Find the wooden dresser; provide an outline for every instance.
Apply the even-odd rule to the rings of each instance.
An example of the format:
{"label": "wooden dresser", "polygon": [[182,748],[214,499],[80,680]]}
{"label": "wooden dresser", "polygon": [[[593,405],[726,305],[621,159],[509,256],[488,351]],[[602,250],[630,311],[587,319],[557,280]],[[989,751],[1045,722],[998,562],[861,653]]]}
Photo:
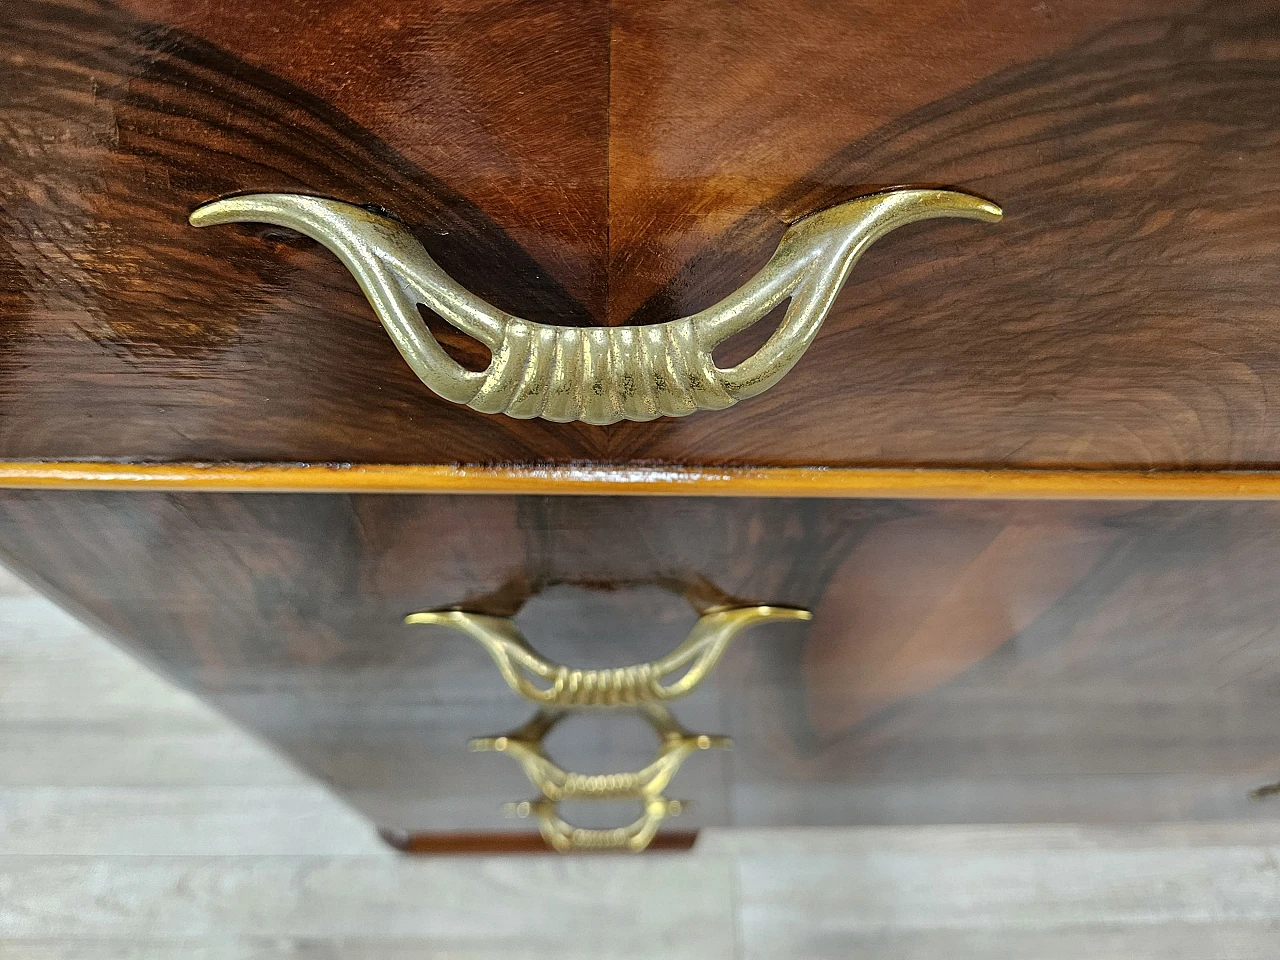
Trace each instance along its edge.
{"label": "wooden dresser", "polygon": [[928,0],[908,5],[861,0],[273,0],[6,0],[0,25],[0,555],[25,578],[321,777],[406,851],[687,848],[702,827],[1014,822],[1131,822],[1265,818],[1279,814],[1280,660],[1280,4],[1166,0]]}

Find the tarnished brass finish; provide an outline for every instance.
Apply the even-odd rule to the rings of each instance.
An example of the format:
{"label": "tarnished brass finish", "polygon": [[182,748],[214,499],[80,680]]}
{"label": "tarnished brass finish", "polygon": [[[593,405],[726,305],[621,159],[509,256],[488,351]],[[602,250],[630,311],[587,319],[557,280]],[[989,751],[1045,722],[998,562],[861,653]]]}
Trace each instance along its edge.
{"label": "tarnished brass finish", "polygon": [[[502,752],[516,759],[541,796],[537,799],[506,804],[507,813],[521,817],[536,816],[541,834],[549,846],[560,852],[595,850],[643,851],[651,842],[665,819],[680,815],[685,802],[668,798],[662,794],[686,758],[697,751],[732,745],[728,738],[685,731],[665,708],[651,703],[637,711],[652,726],[660,741],[654,761],[639,771],[612,774],[584,775],[563,770],[546,756],[543,746],[544,737],[568,714],[562,710],[540,710],[523,726],[505,735],[472,740],[472,750]],[[614,828],[579,828],[561,818],[558,805],[564,800],[633,800],[641,805],[641,816],[629,824]]]}
{"label": "tarnished brass finish", "polygon": [[657,796],[642,802],[642,815],[631,823],[617,828],[587,828],[575,827],[560,816],[558,802],[544,798],[507,804],[506,808],[509,814],[523,818],[533,816],[537,817],[541,834],[549,846],[558,852],[611,851],[643,852],[653,840],[665,819],[681,815],[684,805],[682,801]]}
{"label": "tarnished brass finish", "polygon": [[567,714],[562,711],[541,710],[525,725],[504,735],[472,739],[470,746],[473,751],[504,753],[519,762],[530,782],[549,800],[582,799],[605,800],[628,799],[651,799],[661,795],[687,757],[698,751],[732,746],[728,737],[692,733],[684,729],[664,707],[650,704],[639,711],[657,733],[660,746],[652,763],[637,771],[608,774],[579,774],[564,770],[544,754],[543,743],[545,737]]}
{"label": "tarnished brass finish", "polygon": [[[747,627],[767,621],[808,620],[813,616],[804,609],[761,605],[709,611],[701,617],[684,642],[663,658],[649,663],[618,668],[594,670],[567,667],[547,661],[530,646],[511,619],[457,611],[434,611],[415,613],[406,617],[406,623],[443,625],[459,630],[476,639],[489,653],[509,686],[523,697],[540,705],[568,707],[612,707],[675,699],[691,692],[710,672],[735,636]],[[669,683],[662,682],[667,676],[687,667],[683,674]],[[547,681],[549,686],[539,687],[531,677]]]}
{"label": "tarnished brass finish", "polygon": [[[897,188],[856,199],[807,216],[789,227],[770,260],[757,274],[718,303],[691,316],[651,325],[586,328],[553,326],[521,319],[487,303],[450,278],[400,222],[337,200],[289,194],[258,194],[228,198],[200,206],[189,217],[196,227],[235,222],[264,222],[291,228],[312,237],[334,252],[352,273],[403,357],[426,386],[441,396],[484,413],[596,424],[686,415],[700,409],[721,409],[767,390],[789,372],[809,346],[856,261],[871,243],[899,226],[941,216],[998,221],[1001,208],[976,196],[952,190]],[[444,352],[417,310],[421,304],[492,350],[491,364],[483,371],[467,371]],[[774,307],[789,300],[785,318],[770,339],[752,356],[731,368],[717,367],[711,353],[719,344],[765,317]]]}
{"label": "tarnished brass finish", "polygon": [[[707,610],[684,641],[668,655],[653,662],[614,669],[581,670],[550,663],[531,648],[511,619],[457,611],[428,611],[408,615],[406,623],[448,626],[471,635],[487,650],[512,690],[542,706],[526,724],[505,734],[470,740],[472,751],[504,753],[516,760],[541,797],[507,805],[508,812],[521,817],[536,817],[544,841],[556,851],[607,850],[642,851],[650,844],[665,819],[680,814],[681,802],[662,795],[685,760],[695,752],[732,746],[727,737],[693,733],[683,728],[660,702],[690,694],[708,675],[736,635],[753,624],[771,621],[812,619],[808,611],[796,608],[757,605]],[[546,755],[544,739],[570,713],[592,708],[630,709],[645,719],[659,738],[654,760],[640,770],[598,774],[582,774],[565,770]],[[574,827],[560,816],[559,805],[564,800],[630,800],[641,804],[642,816],[626,826],[604,829]],[[665,678],[678,672],[678,678],[666,683]]]}

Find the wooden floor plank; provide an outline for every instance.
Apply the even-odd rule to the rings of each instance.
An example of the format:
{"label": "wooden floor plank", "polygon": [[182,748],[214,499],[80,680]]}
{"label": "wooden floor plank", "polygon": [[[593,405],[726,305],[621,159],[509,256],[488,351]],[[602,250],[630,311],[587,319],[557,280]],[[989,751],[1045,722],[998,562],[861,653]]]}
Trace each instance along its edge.
{"label": "wooden floor plank", "polygon": [[878,960],[1084,960],[1260,960],[1277,956],[1280,924],[1274,921],[1246,922],[1236,921],[1219,924],[1099,924],[1052,930],[1024,929],[911,931],[887,930],[883,932],[818,938],[809,935],[797,941],[785,941],[776,936],[748,939],[743,960],[802,957],[812,960],[848,960],[853,957],[869,957]]}
{"label": "wooden floor plank", "polygon": [[112,857],[0,856],[0,939],[120,940],[144,933],[149,940],[280,938],[323,940],[419,940],[438,952],[480,956],[485,948],[500,957],[730,957],[729,871],[723,859],[656,854],[644,859],[626,857],[558,858],[543,856],[494,858],[318,857]]}
{"label": "wooden floor plank", "polygon": [[[526,948],[519,945],[499,945],[480,939],[473,943],[450,944],[445,951],[429,941],[417,940],[392,941],[380,940],[364,941],[348,939],[337,942],[321,940],[271,938],[244,938],[235,940],[145,941],[90,941],[60,940],[0,942],[0,960],[545,960],[549,958],[591,956],[576,948],[563,952],[546,953],[541,946]],[[613,955],[602,945],[594,957],[646,956],[638,950]],[[712,951],[707,956],[712,960],[723,955]],[[673,956],[688,956],[677,951]]]}
{"label": "wooden floor plank", "polygon": [[170,687],[138,664],[106,660],[98,665],[50,662],[48,666],[0,662],[0,723],[25,722],[78,721],[84,724],[157,721],[188,723],[212,716],[207,709],[182,692]]}
{"label": "wooden floor plank", "polygon": [[44,787],[0,788],[0,854],[55,855],[145,855],[224,856],[381,854],[386,849],[372,825],[345,808],[317,783],[271,787],[236,786]]}
{"label": "wooden floor plank", "polygon": [[0,739],[0,787],[123,787],[156,788],[183,786],[273,786],[313,784],[312,780],[267,748],[217,718],[198,717],[187,723],[177,719],[111,723],[75,722],[4,722]]}
{"label": "wooden floor plank", "polygon": [[[1093,955],[1113,957],[1217,957],[1219,945],[1234,943],[1237,956],[1263,957],[1274,953],[1251,952],[1280,921],[1280,831],[1273,825],[1168,826],[1164,828],[913,828],[822,832],[827,836],[769,835],[729,838],[721,847],[736,848],[741,931],[747,957],[846,957],[859,948],[881,957],[922,957],[946,944],[948,957],[1017,958]],[[1099,948],[1111,942],[1115,953],[1084,946],[1096,941]],[[1169,944],[1182,944],[1184,953],[1169,953]],[[1182,927],[1194,932],[1180,938],[1172,933]]]}

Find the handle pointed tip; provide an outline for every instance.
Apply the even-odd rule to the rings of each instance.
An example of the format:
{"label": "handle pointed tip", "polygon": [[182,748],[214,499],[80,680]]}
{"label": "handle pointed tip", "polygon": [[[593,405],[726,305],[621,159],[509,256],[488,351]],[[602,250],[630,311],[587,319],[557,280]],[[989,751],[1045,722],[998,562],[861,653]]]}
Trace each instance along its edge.
{"label": "handle pointed tip", "polygon": [[409,625],[419,625],[423,624],[434,625],[449,625],[454,619],[451,611],[425,611],[409,614],[404,618],[404,622]]}
{"label": "handle pointed tip", "polygon": [[774,619],[785,620],[808,621],[813,619],[812,611],[800,608],[763,605],[757,608],[761,615]]}
{"label": "handle pointed tip", "polygon": [[993,222],[1001,220],[1003,216],[1003,211],[1000,206],[990,201],[982,200],[976,209],[981,218]]}
{"label": "handle pointed tip", "polygon": [[1003,209],[997,204],[985,198],[960,190],[938,190],[934,191],[921,191],[925,199],[943,215],[959,216],[986,222],[997,222],[1003,218]]}
{"label": "handle pointed tip", "polygon": [[268,195],[245,195],[209,201],[196,207],[188,217],[189,224],[194,227],[203,227],[255,220],[255,214],[259,214],[268,208],[259,201]]}
{"label": "handle pointed tip", "polygon": [[216,224],[222,221],[217,219],[218,209],[223,201],[213,201],[197,207],[191,212],[188,218],[189,224],[194,227],[202,227]]}
{"label": "handle pointed tip", "polygon": [[324,227],[332,227],[336,211],[346,212],[347,207],[357,211],[361,209],[339,201],[299,194],[253,193],[226,197],[201,204],[188,215],[188,222],[195,227],[200,227],[241,222],[269,223],[298,230],[319,239],[327,232]]}

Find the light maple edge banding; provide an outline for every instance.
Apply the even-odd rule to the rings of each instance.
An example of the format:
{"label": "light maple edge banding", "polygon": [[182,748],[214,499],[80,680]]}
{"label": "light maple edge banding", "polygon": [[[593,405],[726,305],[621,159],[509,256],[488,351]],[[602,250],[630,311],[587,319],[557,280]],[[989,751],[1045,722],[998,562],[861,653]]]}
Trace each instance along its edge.
{"label": "light maple edge banding", "polygon": [[1280,499],[1280,471],[1135,471],[768,467],[367,465],[323,464],[136,464],[93,462],[11,462],[0,463],[0,488],[50,489],[332,493],[410,493],[575,495],[712,496],[952,499],[1242,499]]}

